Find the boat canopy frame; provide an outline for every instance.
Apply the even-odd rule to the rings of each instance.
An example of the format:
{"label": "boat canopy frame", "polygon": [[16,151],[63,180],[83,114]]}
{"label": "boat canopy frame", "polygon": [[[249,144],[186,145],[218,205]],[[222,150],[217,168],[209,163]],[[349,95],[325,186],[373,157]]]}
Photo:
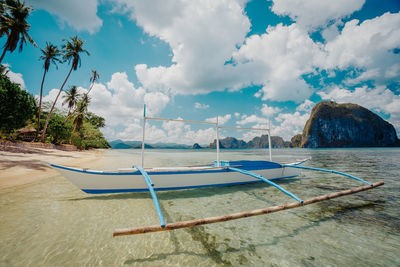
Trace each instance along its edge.
{"label": "boat canopy frame", "polygon": [[268,120],[268,128],[246,127],[228,127],[220,126],[218,115],[216,118],[216,122],[200,121],[177,119],[164,118],[152,117],[146,116],[146,105],[144,105],[143,113],[142,134],[142,143],[141,156],[142,162],[141,167],[145,168],[144,167],[144,163],[145,141],[145,132],[146,120],[167,121],[186,123],[191,123],[200,124],[211,125],[215,126],[216,130],[216,154],[217,152],[216,161],[216,166],[221,168],[220,157],[219,134],[219,129],[238,130],[248,130],[263,131],[267,132],[268,136],[268,143],[269,161],[272,161],[272,148],[270,128],[270,120]]}

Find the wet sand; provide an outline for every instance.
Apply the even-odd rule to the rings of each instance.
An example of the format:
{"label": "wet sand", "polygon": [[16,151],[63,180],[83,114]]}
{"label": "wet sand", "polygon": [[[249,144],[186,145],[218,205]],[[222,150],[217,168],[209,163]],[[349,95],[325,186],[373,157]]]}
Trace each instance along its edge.
{"label": "wet sand", "polygon": [[34,183],[44,179],[56,176],[58,173],[49,167],[41,163],[41,160],[53,163],[75,167],[77,167],[89,164],[102,158],[104,150],[100,149],[96,149],[83,151],[64,151],[56,149],[34,148],[7,146],[0,149],[0,189],[8,188],[12,187],[25,185],[30,183]]}

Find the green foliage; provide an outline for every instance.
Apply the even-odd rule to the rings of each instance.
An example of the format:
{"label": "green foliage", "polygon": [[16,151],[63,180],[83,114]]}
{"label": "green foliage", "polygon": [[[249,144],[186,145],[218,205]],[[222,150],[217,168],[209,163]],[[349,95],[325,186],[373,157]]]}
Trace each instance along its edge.
{"label": "green foliage", "polygon": [[10,134],[14,130],[25,126],[26,121],[32,118],[36,113],[36,104],[33,96],[24,90],[22,90],[18,84],[11,82],[9,78],[4,74],[0,74],[0,131],[6,134]]}
{"label": "green foliage", "polygon": [[97,128],[101,128],[105,126],[105,119],[102,117],[95,114],[91,112],[88,112],[86,116],[86,118],[91,124]]}
{"label": "green foliage", "polygon": [[47,131],[48,134],[46,139],[52,143],[57,144],[69,143],[70,137],[71,137],[71,133],[73,129],[73,125],[69,122],[64,123],[65,116],[60,115],[56,113],[53,113],[50,118],[49,125]]}
{"label": "green foliage", "polygon": [[71,86],[69,90],[64,93],[66,94],[62,97],[64,98],[63,105],[68,104],[69,111],[68,114],[70,114],[72,109],[76,106],[79,100],[81,95],[79,93],[77,86],[73,85],[74,86]]}
{"label": "green foliage", "polygon": [[103,135],[97,127],[88,122],[84,122],[81,128],[79,133],[74,132],[71,137],[71,140],[72,144],[73,144],[79,148],[83,149],[94,148],[109,148],[110,146],[107,141],[103,136]]}
{"label": "green foliage", "polygon": [[302,134],[299,134],[295,135],[293,138],[292,136],[291,142],[291,146],[297,148],[301,147],[302,138]]}
{"label": "green foliage", "polygon": [[81,59],[79,54],[82,53],[86,53],[87,55],[91,55],[90,54],[86,49],[82,49],[85,42],[84,40],[77,36],[73,36],[68,40],[63,39],[67,43],[62,46],[63,52],[63,59],[64,61],[68,61],[68,63],[72,62],[72,68],[73,70],[77,70],[78,66],[80,66]]}

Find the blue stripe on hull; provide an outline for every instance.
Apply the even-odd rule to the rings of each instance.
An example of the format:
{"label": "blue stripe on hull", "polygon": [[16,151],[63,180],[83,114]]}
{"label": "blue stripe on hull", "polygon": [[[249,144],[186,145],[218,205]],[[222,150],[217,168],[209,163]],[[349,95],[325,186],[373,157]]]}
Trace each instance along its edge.
{"label": "blue stripe on hull", "polygon": [[[229,186],[236,185],[253,183],[257,183],[262,182],[261,180],[259,181],[249,181],[243,182],[229,183],[217,184],[201,185],[197,186],[175,187],[154,188],[155,191],[160,191],[175,190],[186,189],[197,188],[210,187]],[[134,189],[80,189],[84,192],[90,194],[98,194],[117,193],[138,192],[146,192],[149,190],[145,188],[141,189],[137,189],[133,188]],[[292,176],[274,178],[268,179],[271,180],[275,180],[293,178],[298,176],[296,175]]]}

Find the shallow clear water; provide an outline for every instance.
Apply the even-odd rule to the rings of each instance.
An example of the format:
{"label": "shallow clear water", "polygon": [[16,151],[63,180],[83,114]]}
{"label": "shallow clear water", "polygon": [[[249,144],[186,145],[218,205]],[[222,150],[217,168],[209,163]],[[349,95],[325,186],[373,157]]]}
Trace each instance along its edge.
{"label": "shallow clear water", "polygon": [[[309,166],[334,169],[347,172],[372,182],[383,180],[386,185],[376,189],[299,208],[261,216],[173,231],[113,238],[112,233],[115,228],[136,227],[158,224],[158,219],[149,193],[89,195],[80,191],[60,176],[22,187],[0,191],[0,266],[256,266],[400,266],[400,168],[400,149],[290,149],[273,151],[273,160],[283,162],[313,156]],[[261,183],[247,185],[162,192],[157,193],[167,222],[220,215],[292,202],[290,198],[273,188]],[[304,171],[300,178],[278,183],[304,199],[361,185],[358,181],[332,174]],[[215,159],[215,151],[169,150],[148,150],[146,154],[146,166],[168,166],[207,163]],[[106,152],[105,158],[87,167],[106,169],[130,167],[134,163],[140,163],[140,150],[111,150]],[[256,160],[268,158],[265,150],[223,150],[221,159],[231,160],[246,159]]]}

